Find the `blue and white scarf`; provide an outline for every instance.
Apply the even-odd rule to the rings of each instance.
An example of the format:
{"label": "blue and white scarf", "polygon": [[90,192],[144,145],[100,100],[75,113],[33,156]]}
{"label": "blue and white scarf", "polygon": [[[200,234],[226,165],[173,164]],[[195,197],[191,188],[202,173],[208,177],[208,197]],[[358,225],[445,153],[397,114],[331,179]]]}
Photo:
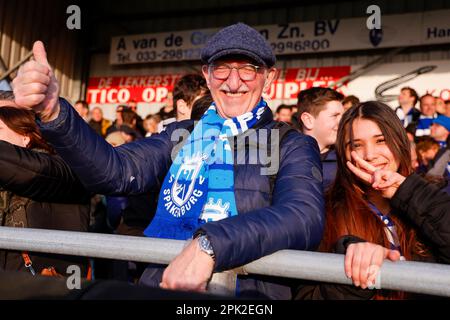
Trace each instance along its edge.
{"label": "blue and white scarf", "polygon": [[411,123],[412,123],[413,119],[414,111],[416,110],[418,110],[413,107],[411,108],[407,114],[406,114],[401,106],[398,106],[395,110],[395,112],[405,128]]}
{"label": "blue and white scarf", "polygon": [[430,128],[434,120],[437,116],[435,113],[433,116],[426,116],[422,114],[419,119],[417,125],[415,135],[417,137],[425,136],[429,136],[431,134],[431,130]]}
{"label": "blue and white scarf", "polygon": [[243,133],[253,126],[260,118],[267,106],[266,102],[261,99],[260,103],[251,111],[237,117],[229,119],[224,119],[218,115],[215,104],[212,104],[197,124],[171,166],[160,191],[157,210],[154,218],[144,232],[145,236],[151,237],[184,240],[189,239],[201,224],[211,221],[217,221],[238,214],[234,194],[234,160],[228,138]]}
{"label": "blue and white scarf", "polygon": [[389,216],[389,213],[385,215],[372,203],[370,201],[368,204],[373,213],[383,222],[384,226],[384,230],[388,240],[390,244],[390,249],[399,251],[401,255],[401,260],[405,260],[405,258],[402,253],[401,247],[396,229],[396,227],[393,221]]}

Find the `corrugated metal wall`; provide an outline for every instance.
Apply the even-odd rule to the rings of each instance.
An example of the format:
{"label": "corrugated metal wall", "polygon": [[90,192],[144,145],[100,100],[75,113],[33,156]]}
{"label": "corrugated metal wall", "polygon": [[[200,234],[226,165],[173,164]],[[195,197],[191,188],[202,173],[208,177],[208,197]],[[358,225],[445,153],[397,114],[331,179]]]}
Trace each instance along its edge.
{"label": "corrugated metal wall", "polygon": [[[81,67],[77,61],[79,57],[77,50],[78,36],[77,31],[71,31],[66,28],[66,20],[69,15],[65,13],[70,1],[42,0],[20,0],[16,1],[0,0],[0,56],[6,68],[10,68],[23,59],[30,51],[35,40],[43,40],[46,46],[48,58],[55,71],[56,76],[59,80],[61,85],[61,95],[71,100],[80,99],[80,89]],[[0,74],[4,72],[0,62]]]}

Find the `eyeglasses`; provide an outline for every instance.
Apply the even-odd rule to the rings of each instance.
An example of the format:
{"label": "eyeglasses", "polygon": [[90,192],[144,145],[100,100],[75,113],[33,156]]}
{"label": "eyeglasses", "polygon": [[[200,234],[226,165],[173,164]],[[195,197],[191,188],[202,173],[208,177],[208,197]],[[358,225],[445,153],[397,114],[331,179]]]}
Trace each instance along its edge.
{"label": "eyeglasses", "polygon": [[214,64],[209,66],[211,72],[214,78],[218,80],[224,80],[228,78],[230,74],[232,69],[236,69],[238,72],[240,78],[244,81],[250,81],[254,80],[259,69],[262,69],[263,67],[250,64],[246,64],[235,67],[227,64],[223,64],[215,65]]}

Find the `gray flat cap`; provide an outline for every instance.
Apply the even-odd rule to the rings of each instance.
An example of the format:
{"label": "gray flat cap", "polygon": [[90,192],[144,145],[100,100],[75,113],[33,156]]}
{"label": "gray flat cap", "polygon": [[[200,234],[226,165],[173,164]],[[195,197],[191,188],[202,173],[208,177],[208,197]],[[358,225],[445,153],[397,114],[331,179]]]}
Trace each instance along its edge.
{"label": "gray flat cap", "polygon": [[253,28],[243,23],[238,23],[222,29],[210,38],[201,52],[201,59],[203,63],[209,64],[220,58],[234,55],[245,56],[250,58],[259,64],[271,67],[275,64],[276,58],[269,44],[261,34]]}

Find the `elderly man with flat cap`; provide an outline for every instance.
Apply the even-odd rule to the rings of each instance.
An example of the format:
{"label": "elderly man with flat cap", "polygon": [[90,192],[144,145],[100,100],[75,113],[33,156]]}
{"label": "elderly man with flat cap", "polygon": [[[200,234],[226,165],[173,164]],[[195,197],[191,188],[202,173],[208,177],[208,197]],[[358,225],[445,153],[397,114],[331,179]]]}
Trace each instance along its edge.
{"label": "elderly man with flat cap", "polygon": [[[256,30],[239,22],[223,29],[210,38],[201,54],[203,64],[202,71],[214,101],[198,123],[188,120],[172,123],[161,133],[139,141],[114,148],[93,132],[76,113],[67,101],[58,97],[59,87],[49,63],[42,42],[36,42],[33,48],[34,59],[23,66],[13,83],[17,104],[24,108],[34,108],[42,133],[77,174],[87,188],[96,193],[114,195],[123,194],[128,195],[160,190],[156,215],[144,233],[149,237],[186,240],[193,239],[167,267],[150,265],[141,277],[141,284],[177,290],[205,291],[213,273],[238,267],[282,249],[314,250],[321,240],[324,217],[324,203],[322,191],[322,171],[318,146],[314,139],[292,130],[287,132],[281,140],[272,139],[272,144],[280,142],[279,152],[271,156],[279,156],[279,166],[275,175],[263,174],[264,163],[250,161],[251,155],[237,152],[234,141],[252,130],[258,134],[265,130],[270,134],[276,123],[262,94],[268,91],[275,75],[275,57],[269,44]],[[239,275],[236,284],[236,295],[242,297],[260,297],[274,299],[290,299],[290,289],[285,279],[252,275]],[[180,146],[181,131],[188,133]],[[257,147],[267,149],[267,143]]]}

